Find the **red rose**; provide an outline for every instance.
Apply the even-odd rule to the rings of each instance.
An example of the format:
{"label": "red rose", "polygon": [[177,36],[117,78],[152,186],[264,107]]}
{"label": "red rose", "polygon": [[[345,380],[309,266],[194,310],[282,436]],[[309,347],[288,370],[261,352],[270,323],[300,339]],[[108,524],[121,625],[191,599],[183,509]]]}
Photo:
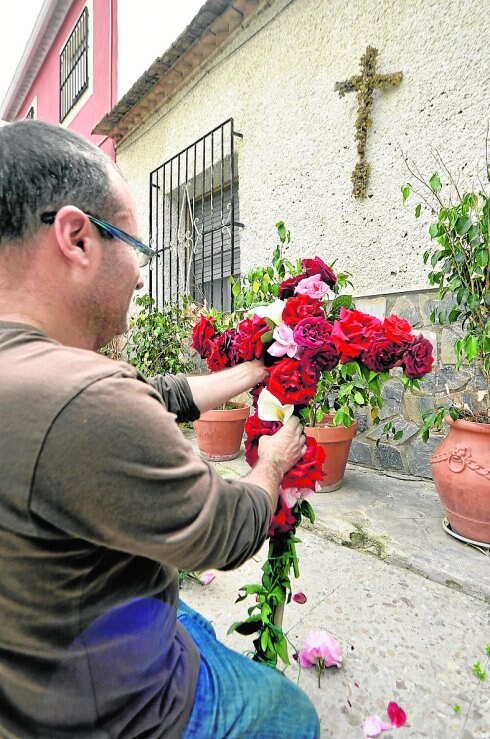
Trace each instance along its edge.
{"label": "red rose", "polygon": [[270,376],[267,386],[270,392],[283,404],[306,405],[314,397],[316,390],[317,378],[310,368],[295,360],[287,358],[278,362],[268,369]]}
{"label": "red rose", "polygon": [[235,348],[240,359],[246,361],[252,360],[260,357],[264,351],[265,347],[261,340],[261,336],[265,333],[270,330],[268,325],[263,318],[253,315],[252,318],[245,319],[238,324],[237,332],[234,344]]}
{"label": "red rose", "polygon": [[325,317],[323,306],[322,302],[305,295],[298,295],[288,299],[282,314],[282,321],[291,327],[295,327],[302,319],[314,316],[321,317]]}
{"label": "red rose", "polygon": [[294,487],[314,489],[316,481],[321,481],[323,477],[322,465],[325,460],[325,451],[317,442],[313,437],[306,437],[306,450],[304,455],[294,467],[290,469],[284,477],[281,483],[282,488]]}
{"label": "red rose", "polygon": [[414,337],[413,342],[403,355],[401,363],[404,369],[406,376],[413,379],[419,379],[431,371],[434,360],[432,353],[433,348],[431,342],[420,334],[418,337]]}
{"label": "red rose", "polygon": [[332,289],[337,281],[337,277],[331,268],[323,262],[324,261],[317,256],[311,259],[303,259],[301,262],[303,268],[306,272],[307,276],[311,276],[319,274],[321,279]]}
{"label": "red rose", "polygon": [[206,317],[201,315],[199,322],[194,325],[192,332],[191,346],[196,350],[201,357],[207,357],[211,349],[210,343],[215,335],[214,320],[216,319]]}
{"label": "red rose", "polygon": [[321,349],[326,343],[332,331],[332,325],[324,318],[317,316],[310,316],[299,321],[294,330],[293,334],[294,340],[298,345],[311,349]]}
{"label": "red rose", "polygon": [[301,280],[305,279],[308,275],[302,272],[301,274],[291,277],[285,280],[279,284],[278,293],[278,298],[284,300],[294,295],[296,286],[298,285]]}
{"label": "red rose", "polygon": [[393,314],[393,315],[386,317],[383,322],[383,326],[384,332],[388,338],[392,340],[395,343],[407,346],[411,344],[413,340],[412,328],[409,322]]}
{"label": "red rose", "polygon": [[371,343],[370,335],[381,328],[382,324],[380,320],[374,317],[357,310],[348,310],[342,307],[340,313],[340,320],[335,321],[331,337],[340,355],[340,362],[345,363],[358,359],[362,352]]}
{"label": "red rose", "polygon": [[370,338],[370,343],[367,348],[363,351],[362,358],[363,364],[370,370],[381,372],[386,372],[393,368],[397,363],[405,350],[405,346],[396,343],[385,335],[382,331],[373,334]]}
{"label": "red rose", "polygon": [[317,377],[324,371],[331,371],[336,367],[340,359],[339,354],[333,341],[327,341],[319,351],[307,349],[303,349],[300,355],[297,356],[301,363],[306,365],[312,373],[316,373]]}
{"label": "red rose", "polygon": [[278,507],[271,521],[267,534],[270,538],[277,534],[290,532],[289,531],[293,528],[297,521],[296,517],[293,515],[292,510],[287,507],[281,498],[279,498]]}
{"label": "red rose", "polygon": [[245,443],[245,458],[250,467],[254,467],[258,458],[258,444],[261,436],[268,435],[274,435],[282,426],[282,422],[273,422],[263,421],[258,417],[257,412],[247,418],[244,431],[246,436]]}

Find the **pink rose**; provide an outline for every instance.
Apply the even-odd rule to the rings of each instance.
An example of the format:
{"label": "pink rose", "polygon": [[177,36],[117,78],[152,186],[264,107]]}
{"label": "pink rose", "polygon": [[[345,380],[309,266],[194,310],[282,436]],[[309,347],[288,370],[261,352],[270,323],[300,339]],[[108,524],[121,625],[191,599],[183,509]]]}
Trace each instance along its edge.
{"label": "pink rose", "polygon": [[298,659],[301,666],[305,668],[316,666],[322,668],[335,665],[340,668],[342,661],[342,650],[340,645],[336,639],[329,633],[321,631],[310,631],[307,635],[303,649],[299,650],[298,655]]}
{"label": "pink rose", "polygon": [[267,350],[268,353],[276,357],[281,357],[287,354],[291,358],[295,356],[298,350],[298,346],[294,339],[292,328],[286,324],[282,324],[275,328],[273,333],[273,337],[275,340]]}
{"label": "pink rose", "polygon": [[300,280],[295,289],[295,293],[305,295],[315,299],[320,300],[325,296],[329,289],[327,284],[321,280],[321,278],[319,274]]}

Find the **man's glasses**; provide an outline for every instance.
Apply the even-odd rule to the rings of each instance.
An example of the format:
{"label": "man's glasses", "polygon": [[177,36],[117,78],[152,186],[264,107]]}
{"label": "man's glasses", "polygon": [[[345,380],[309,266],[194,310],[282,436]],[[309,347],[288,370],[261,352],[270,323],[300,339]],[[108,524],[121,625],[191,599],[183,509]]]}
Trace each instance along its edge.
{"label": "man's glasses", "polygon": [[[116,238],[126,243],[131,246],[136,250],[140,268],[146,267],[155,255],[155,251],[151,248],[131,235],[117,227],[103,220],[88,213],[84,213],[99,231],[104,238]],[[46,224],[53,224],[56,216],[56,211],[43,213],[41,216],[41,221]]]}

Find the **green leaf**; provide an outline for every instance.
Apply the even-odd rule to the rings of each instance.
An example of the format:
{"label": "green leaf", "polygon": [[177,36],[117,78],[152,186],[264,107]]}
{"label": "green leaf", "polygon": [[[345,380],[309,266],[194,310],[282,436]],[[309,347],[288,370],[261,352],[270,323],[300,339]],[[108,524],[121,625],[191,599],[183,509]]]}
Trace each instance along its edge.
{"label": "green leaf", "polygon": [[429,185],[431,189],[434,193],[437,193],[441,188],[441,181],[437,173],[434,173],[431,177],[429,181]]}
{"label": "green leaf", "polygon": [[485,247],[485,248],[480,249],[476,252],[475,257],[478,265],[483,268],[487,266],[489,262],[489,249]]}
{"label": "green leaf", "polygon": [[282,633],[276,641],[275,639],[274,647],[277,654],[284,664],[289,665],[290,663],[287,648],[287,641]]}
{"label": "green leaf", "polygon": [[418,204],[415,209],[415,217],[418,219],[421,213],[421,204]]}
{"label": "green leaf", "polygon": [[256,616],[251,616],[243,622],[236,622],[231,625],[228,630],[227,635],[235,631],[241,635],[248,636],[258,631],[262,622],[261,615],[254,615]]}
{"label": "green leaf", "polygon": [[407,184],[401,187],[401,190],[403,199],[403,203],[405,203],[409,196],[411,192],[411,186],[408,182]]}
{"label": "green leaf", "polygon": [[272,330],[264,333],[261,337],[261,342],[265,344],[271,342],[273,338],[273,332]]}
{"label": "green leaf", "polygon": [[465,342],[464,350],[467,358],[470,362],[477,356],[479,349],[479,342],[476,336],[471,335],[466,337]]}
{"label": "green leaf", "polygon": [[429,233],[432,239],[438,236],[439,231],[439,227],[437,223],[435,224],[431,224],[429,228]]}
{"label": "green leaf", "polygon": [[471,227],[472,223],[470,218],[466,216],[460,216],[457,220],[455,224],[454,228],[457,234],[461,236],[468,232]]}

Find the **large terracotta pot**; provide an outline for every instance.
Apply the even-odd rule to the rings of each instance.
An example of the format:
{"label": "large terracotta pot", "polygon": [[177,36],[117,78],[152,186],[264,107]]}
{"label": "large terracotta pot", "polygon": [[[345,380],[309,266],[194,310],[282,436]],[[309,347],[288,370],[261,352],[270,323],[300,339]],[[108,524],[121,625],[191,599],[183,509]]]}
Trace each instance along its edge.
{"label": "large terracotta pot", "polygon": [[449,433],[438,447],[432,457],[432,473],[437,490],[453,531],[463,537],[482,543],[490,543],[490,425],[459,420],[454,421],[448,416],[446,420],[450,427]]}
{"label": "large terracotta pot", "polygon": [[250,405],[236,403],[234,408],[219,410],[211,410],[201,414],[200,418],[193,423],[201,457],[210,461],[226,461],[236,458],[239,454],[246,420],[250,412]]}
{"label": "large terracotta pot", "polygon": [[305,426],[304,434],[315,438],[325,451],[326,457],[322,467],[324,474],[322,483],[321,492],[331,492],[341,487],[343,480],[352,440],[357,433],[357,422],[353,422],[351,427],[347,428],[343,425],[335,426],[331,424],[333,416],[329,415],[324,417],[321,423],[313,427]]}

